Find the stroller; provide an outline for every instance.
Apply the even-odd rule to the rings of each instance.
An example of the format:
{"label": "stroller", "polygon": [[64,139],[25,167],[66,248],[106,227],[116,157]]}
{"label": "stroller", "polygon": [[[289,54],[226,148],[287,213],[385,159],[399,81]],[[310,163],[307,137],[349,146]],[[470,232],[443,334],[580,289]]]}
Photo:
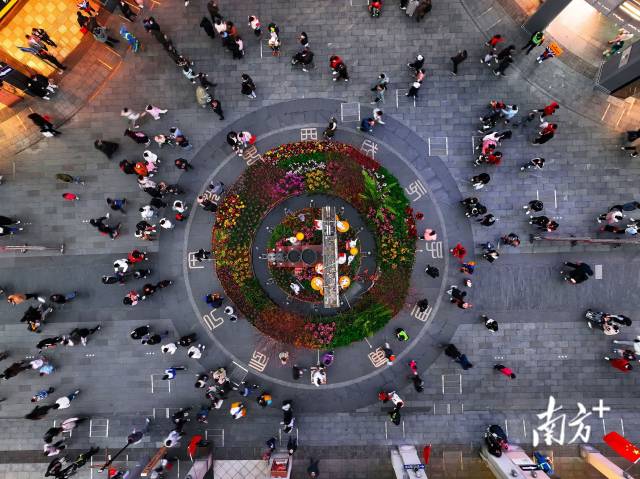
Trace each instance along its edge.
{"label": "stroller", "polygon": [[487,448],[490,454],[497,457],[501,457],[503,451],[508,450],[508,441],[507,437],[505,433],[501,427],[497,425],[492,425],[488,427],[484,437]]}
{"label": "stroller", "polygon": [[199,106],[203,108],[205,108],[210,105],[210,103],[212,99],[208,92],[202,86],[198,86],[196,89],[196,100]]}

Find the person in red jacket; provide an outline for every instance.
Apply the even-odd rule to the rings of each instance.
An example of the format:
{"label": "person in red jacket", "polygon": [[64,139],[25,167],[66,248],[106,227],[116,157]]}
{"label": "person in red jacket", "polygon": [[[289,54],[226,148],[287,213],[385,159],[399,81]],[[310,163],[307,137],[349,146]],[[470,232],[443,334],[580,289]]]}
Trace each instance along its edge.
{"label": "person in red jacket", "polygon": [[459,243],[457,243],[454,248],[450,250],[450,253],[455,257],[456,257],[461,263],[464,258],[467,252],[463,245]]}
{"label": "person in red jacket", "polygon": [[610,363],[613,367],[623,372],[628,372],[633,369],[628,359],[622,358],[612,358],[605,356],[604,359]]}
{"label": "person in red jacket", "polygon": [[496,364],[493,368],[506,376],[511,379],[515,379],[516,377],[515,373],[509,368],[505,366],[500,364]]}
{"label": "person in red jacket", "polygon": [[330,56],[330,67],[332,70],[333,77],[333,81],[338,81],[336,80],[342,79],[345,81],[349,81],[349,78],[346,66],[340,57],[336,55]]}
{"label": "person in red jacket", "polygon": [[543,144],[553,138],[558,125],[554,123],[550,123],[544,122],[546,123],[541,124],[542,129],[539,131],[538,136],[532,142],[532,144]]}
{"label": "person in red jacket", "polygon": [[531,110],[529,117],[530,120],[534,118],[536,112],[540,114],[540,119],[542,122],[544,118],[548,116],[552,116],[559,108],[559,104],[554,101],[544,107],[545,108]]}
{"label": "person in red jacket", "polygon": [[486,45],[492,48],[492,49],[496,49],[498,43],[505,41],[501,34],[496,34],[492,36],[490,40],[486,42]]}
{"label": "person in red jacket", "polygon": [[131,264],[135,264],[143,261],[147,259],[146,255],[147,254],[139,250],[135,249],[128,253],[128,260]]}

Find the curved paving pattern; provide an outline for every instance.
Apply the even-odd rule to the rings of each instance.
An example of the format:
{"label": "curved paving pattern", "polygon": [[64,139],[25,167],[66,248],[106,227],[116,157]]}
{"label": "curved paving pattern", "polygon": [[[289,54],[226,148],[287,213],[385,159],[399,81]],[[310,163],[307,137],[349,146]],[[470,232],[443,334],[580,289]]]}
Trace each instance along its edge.
{"label": "curved paving pattern", "polygon": [[[428,156],[428,145],[400,122],[390,120],[383,126],[377,126],[373,136],[359,134],[355,128],[356,122],[340,123],[336,139],[360,148],[365,141],[375,143],[375,157],[399,179],[416,210],[425,213],[425,219],[418,224],[419,232],[429,226],[438,232],[438,242],[420,242],[406,307],[384,328],[368,340],[336,350],[336,359],[328,374],[329,384],[321,388],[312,386],[307,378],[298,382],[293,381],[289,367],[281,367],[277,358],[278,351],[289,350],[292,362],[307,367],[317,363],[320,352],[292,349],[263,336],[244,319],[231,323],[221,310],[208,311],[202,298],[209,292],[220,290],[220,285],[210,268],[192,269],[186,261],[183,268],[191,305],[198,319],[211,335],[218,353],[222,354],[229,368],[248,371],[258,376],[258,382],[272,383],[274,388],[289,390],[279,392],[279,397],[313,395],[318,401],[312,401],[314,410],[348,410],[371,403],[378,389],[394,387],[394,381],[407,373],[405,362],[410,358],[418,360],[421,368],[426,368],[441,352],[438,345],[449,340],[458,324],[448,322],[458,315],[450,309],[439,311],[449,267],[448,249],[451,241],[472,245],[471,231],[458,206],[460,195],[441,158]],[[258,151],[265,151],[281,144],[301,140],[301,128],[308,134],[321,131],[330,116],[340,116],[340,102],[323,100],[296,100],[265,108],[229,126],[229,130],[247,130],[258,136],[256,144]],[[226,144],[224,132],[210,141],[193,160],[199,174],[185,174],[180,183],[192,191],[202,191],[210,181],[222,181],[228,185],[232,184],[245,168],[245,161],[232,153]],[[210,244],[212,218],[210,213],[197,209],[192,212],[187,226],[182,253],[185,260],[189,253]],[[381,365],[378,349],[388,339],[399,360],[393,367]],[[393,330],[398,327],[406,329],[412,340],[401,344],[393,336]],[[431,280],[423,272],[428,263],[441,269],[440,280]],[[422,315],[417,312],[416,301],[424,297],[430,300],[432,308]],[[176,317],[180,323],[191,320],[182,310]]]}

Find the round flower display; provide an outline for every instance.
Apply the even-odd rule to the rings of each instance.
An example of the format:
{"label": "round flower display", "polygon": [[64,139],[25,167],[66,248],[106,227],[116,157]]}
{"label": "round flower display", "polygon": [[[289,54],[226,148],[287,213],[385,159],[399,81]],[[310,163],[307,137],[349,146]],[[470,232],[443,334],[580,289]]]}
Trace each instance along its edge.
{"label": "round flower display", "polygon": [[[262,161],[249,166],[232,187],[219,206],[213,231],[213,249],[215,253],[217,274],[227,295],[257,329],[277,340],[308,348],[320,348],[344,346],[370,335],[385,325],[402,307],[407,293],[415,255],[416,228],[413,211],[397,179],[377,162],[349,145],[332,142],[307,141],[282,145],[263,154]],[[359,277],[366,275],[369,288],[350,309],[338,311],[332,315],[305,315],[273,302],[255,276],[252,266],[253,239],[262,219],[276,206],[290,197],[304,194],[325,194],[337,197],[353,206],[375,238],[376,254],[376,271],[361,271],[360,246],[347,218],[337,217],[338,270],[340,291],[348,291]],[[313,252],[321,249],[322,237],[319,205],[287,213],[272,231],[268,246],[269,252],[284,261],[272,260],[270,270],[276,284],[283,289],[293,288],[301,301],[321,302],[325,286],[322,280],[323,264]],[[306,265],[295,254],[300,251],[310,259]]]}

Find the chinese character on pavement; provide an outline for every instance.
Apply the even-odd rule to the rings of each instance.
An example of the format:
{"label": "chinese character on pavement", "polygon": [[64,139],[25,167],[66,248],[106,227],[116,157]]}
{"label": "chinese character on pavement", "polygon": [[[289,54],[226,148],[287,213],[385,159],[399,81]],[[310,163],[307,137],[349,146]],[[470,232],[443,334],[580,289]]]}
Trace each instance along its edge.
{"label": "chinese character on pavement", "polygon": [[406,193],[411,196],[416,195],[416,196],[412,201],[414,202],[419,200],[423,196],[428,192],[425,187],[420,180],[416,180],[410,184],[405,189]]}
{"label": "chinese character on pavement", "polygon": [[373,159],[375,159],[375,155],[378,149],[378,145],[376,143],[371,140],[367,139],[365,139],[362,144],[360,150],[368,156],[372,158]]}

